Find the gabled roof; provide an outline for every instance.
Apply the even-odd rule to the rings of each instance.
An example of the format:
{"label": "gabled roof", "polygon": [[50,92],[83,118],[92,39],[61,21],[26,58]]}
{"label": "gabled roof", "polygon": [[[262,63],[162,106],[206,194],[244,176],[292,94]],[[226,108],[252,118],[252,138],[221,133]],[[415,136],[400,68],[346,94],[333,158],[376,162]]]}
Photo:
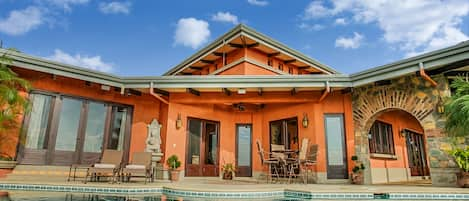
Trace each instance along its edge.
{"label": "gabled roof", "polygon": [[282,54],[296,59],[301,62],[313,67],[326,74],[340,74],[340,72],[305,55],[265,35],[260,33],[249,27],[243,24],[240,24],[234,28],[211,43],[188,58],[162,75],[176,75],[185,69],[190,67],[190,65],[198,61],[207,56],[226,45],[231,41],[241,36],[247,37],[267,47],[275,50]]}

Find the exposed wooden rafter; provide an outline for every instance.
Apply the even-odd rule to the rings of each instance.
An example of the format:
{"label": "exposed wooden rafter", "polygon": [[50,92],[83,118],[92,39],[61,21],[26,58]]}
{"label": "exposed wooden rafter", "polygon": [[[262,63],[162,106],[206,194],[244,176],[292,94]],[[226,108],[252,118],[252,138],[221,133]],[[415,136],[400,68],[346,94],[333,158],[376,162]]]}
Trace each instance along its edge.
{"label": "exposed wooden rafter", "polygon": [[258,95],[261,96],[263,95],[263,89],[262,88],[258,88]]}
{"label": "exposed wooden rafter", "polygon": [[290,92],[290,93],[292,96],[296,94],[297,92],[296,88],[292,88]]}
{"label": "exposed wooden rafter", "polygon": [[197,96],[200,96],[200,91],[196,90],[192,88],[187,88],[186,92],[187,90],[187,92]]}
{"label": "exposed wooden rafter", "polygon": [[216,62],[212,60],[208,60],[202,59],[200,61],[203,63],[209,64],[213,64]]}
{"label": "exposed wooden rafter", "polygon": [[194,70],[201,70],[204,68],[202,67],[190,66],[189,68],[193,69]]}
{"label": "exposed wooden rafter", "polygon": [[310,68],[310,66],[301,66],[297,68],[300,70],[304,70]]}
{"label": "exposed wooden rafter", "polygon": [[232,92],[227,88],[223,88],[223,92],[228,96],[231,96]]}
{"label": "exposed wooden rafter", "polygon": [[281,54],[280,52],[273,52],[275,53],[270,53],[266,55],[269,57],[273,57],[277,56]]}
{"label": "exposed wooden rafter", "polygon": [[259,43],[255,42],[257,43],[247,44],[246,46],[247,48],[251,48],[259,46]]}
{"label": "exposed wooden rafter", "polygon": [[223,57],[223,53],[217,52],[213,52],[213,55],[221,57],[222,55]]}
{"label": "exposed wooden rafter", "polygon": [[290,59],[292,60],[288,60],[282,61],[286,64],[291,63],[296,61],[296,59]]}
{"label": "exposed wooden rafter", "polygon": [[241,44],[232,43],[228,43],[229,46],[236,48],[242,48],[245,47]]}

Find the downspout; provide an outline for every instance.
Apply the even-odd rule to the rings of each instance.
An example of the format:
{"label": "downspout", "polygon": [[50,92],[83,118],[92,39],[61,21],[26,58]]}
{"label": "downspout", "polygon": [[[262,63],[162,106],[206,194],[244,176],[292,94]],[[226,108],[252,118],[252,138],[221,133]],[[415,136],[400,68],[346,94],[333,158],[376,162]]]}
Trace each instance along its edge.
{"label": "downspout", "polygon": [[150,94],[162,102],[168,105],[170,103],[162,97],[161,96],[161,95],[154,93],[153,82],[150,82]]}
{"label": "downspout", "polygon": [[330,86],[328,81],[326,81],[326,86],[325,90],[321,96],[318,102],[322,102],[327,96],[330,92],[331,91]]}
{"label": "downspout", "polygon": [[421,63],[420,61],[419,66],[420,70],[419,71],[420,76],[430,83],[433,87],[436,87],[437,86],[437,82],[432,79],[429,75],[427,75],[424,69],[422,61]]}

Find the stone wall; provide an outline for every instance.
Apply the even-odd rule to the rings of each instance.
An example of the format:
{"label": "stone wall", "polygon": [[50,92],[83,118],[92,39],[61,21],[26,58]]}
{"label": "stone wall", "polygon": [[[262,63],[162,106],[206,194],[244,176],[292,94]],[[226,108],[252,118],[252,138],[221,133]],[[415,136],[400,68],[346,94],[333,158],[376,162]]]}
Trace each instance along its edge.
{"label": "stone wall", "polygon": [[[370,128],[377,116],[387,111],[396,109],[406,111],[417,119],[423,127],[426,141],[426,151],[430,166],[430,172],[433,185],[442,186],[455,186],[455,173],[457,170],[456,166],[446,151],[451,149],[451,141],[445,134],[443,130],[445,121],[444,116],[438,113],[436,109],[438,103],[450,94],[447,79],[441,75],[432,77],[438,84],[435,88],[420,76],[412,75],[391,80],[391,84],[379,86],[370,85],[354,88],[353,93],[353,106],[355,137],[355,150],[357,155],[369,168],[369,162],[368,133]],[[371,183],[371,170],[368,168],[365,172],[365,183]],[[464,143],[464,139],[460,139],[460,143]]]}

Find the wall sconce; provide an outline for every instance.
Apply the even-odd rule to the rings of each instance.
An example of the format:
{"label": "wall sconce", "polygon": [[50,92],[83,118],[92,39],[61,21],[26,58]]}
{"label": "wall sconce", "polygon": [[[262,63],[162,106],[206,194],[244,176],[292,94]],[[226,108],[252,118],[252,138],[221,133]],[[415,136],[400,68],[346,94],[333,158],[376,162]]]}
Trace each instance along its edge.
{"label": "wall sconce", "polygon": [[182,126],[181,114],[179,112],[176,120],[176,129],[180,129]]}
{"label": "wall sconce", "polygon": [[302,114],[305,116],[303,116],[302,125],[305,129],[306,128],[308,127],[309,121],[308,117],[306,113]]}
{"label": "wall sconce", "polygon": [[400,132],[400,136],[403,137],[407,136],[406,135],[406,130],[404,129],[403,128]]}

